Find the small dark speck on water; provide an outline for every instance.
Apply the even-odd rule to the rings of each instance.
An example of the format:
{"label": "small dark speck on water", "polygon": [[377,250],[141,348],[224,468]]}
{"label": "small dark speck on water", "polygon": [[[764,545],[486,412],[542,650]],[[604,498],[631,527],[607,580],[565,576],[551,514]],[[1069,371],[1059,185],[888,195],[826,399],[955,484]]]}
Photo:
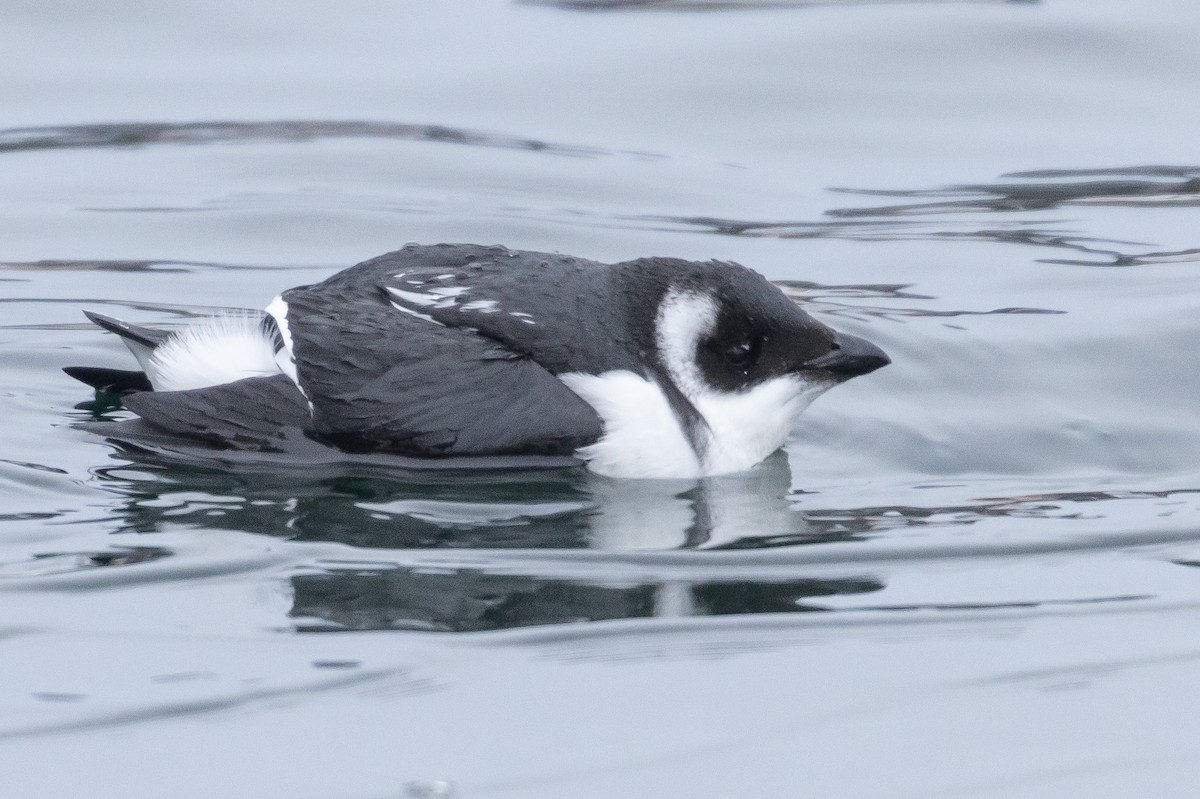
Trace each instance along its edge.
{"label": "small dark speck on water", "polygon": [[349,669],[361,667],[361,662],[356,660],[317,660],[312,662],[313,667],[319,669]]}
{"label": "small dark speck on water", "polygon": [[414,781],[406,783],[404,795],[404,799],[454,799],[455,793],[454,784],[448,781],[440,780]]}
{"label": "small dark speck on water", "polygon": [[35,692],[30,695],[41,701],[60,703],[71,703],[80,701],[86,698],[87,694],[79,693],[47,692]]}

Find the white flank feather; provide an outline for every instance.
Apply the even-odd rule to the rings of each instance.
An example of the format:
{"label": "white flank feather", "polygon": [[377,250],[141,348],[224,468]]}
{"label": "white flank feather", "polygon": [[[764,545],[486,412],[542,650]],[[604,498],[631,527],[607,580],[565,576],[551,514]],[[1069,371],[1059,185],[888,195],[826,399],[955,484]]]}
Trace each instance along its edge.
{"label": "white flank feather", "polygon": [[156,348],[146,365],[147,376],[156,391],[188,390],[224,384],[249,377],[266,376],[280,373],[281,369],[275,358],[274,343],[262,326],[262,319],[259,315],[225,314],[195,323],[173,334]]}
{"label": "white flank feather", "polygon": [[303,389],[300,387],[293,348],[293,342],[287,317],[288,311],[288,306],[281,295],[277,295],[264,311],[273,318],[280,333],[284,346],[281,350],[274,353],[274,359],[278,369],[288,376],[303,393]]}

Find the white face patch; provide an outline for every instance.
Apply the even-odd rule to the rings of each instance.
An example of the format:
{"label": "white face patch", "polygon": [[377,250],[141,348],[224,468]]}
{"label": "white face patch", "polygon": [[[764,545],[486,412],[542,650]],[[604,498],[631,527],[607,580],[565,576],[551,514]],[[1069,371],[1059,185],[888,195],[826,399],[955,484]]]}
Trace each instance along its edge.
{"label": "white face patch", "polygon": [[[156,391],[188,390],[224,384],[249,377],[269,376],[282,371],[276,357],[273,337],[264,330],[261,317],[256,314],[226,314],[197,322],[173,334],[156,348],[145,365],[147,376]],[[291,337],[280,326],[286,344]]]}
{"label": "white face patch", "polygon": [[718,390],[707,384],[695,357],[701,341],[715,330],[719,311],[718,300],[707,294],[670,291],[664,299],[655,320],[656,339],[663,368],[708,424],[699,460],[660,386],[628,371],[615,371],[596,376],[577,374],[561,375],[560,379],[594,408],[605,423],[605,437],[579,452],[593,470],[613,477],[683,478],[718,475],[750,469],[785,443],[795,418],[814,398],[834,384],[829,381],[808,381],[796,375],[785,375],[754,384],[735,392]]}
{"label": "white face patch", "polygon": [[709,295],[671,290],[666,294],[659,307],[655,322],[655,333],[662,364],[679,389],[690,399],[703,393],[707,387],[699,368],[696,355],[700,340],[713,333],[716,327],[719,311],[717,301]]}

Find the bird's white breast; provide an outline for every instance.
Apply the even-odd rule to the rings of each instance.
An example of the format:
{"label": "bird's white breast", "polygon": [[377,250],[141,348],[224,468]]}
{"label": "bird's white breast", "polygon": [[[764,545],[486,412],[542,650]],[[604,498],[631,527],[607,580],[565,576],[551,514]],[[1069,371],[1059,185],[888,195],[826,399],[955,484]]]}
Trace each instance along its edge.
{"label": "bird's white breast", "polygon": [[654,382],[626,370],[616,370],[597,375],[570,373],[559,375],[562,382],[592,406],[604,422],[604,436],[597,442],[578,451],[593,471],[613,477],[635,477],[664,478],[697,476],[702,473],[702,468],[662,389]]}

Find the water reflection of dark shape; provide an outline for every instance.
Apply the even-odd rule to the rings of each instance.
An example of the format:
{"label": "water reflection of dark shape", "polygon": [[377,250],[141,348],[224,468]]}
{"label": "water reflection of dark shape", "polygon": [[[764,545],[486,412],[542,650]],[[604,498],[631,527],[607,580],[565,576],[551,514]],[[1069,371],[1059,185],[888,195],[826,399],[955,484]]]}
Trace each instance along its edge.
{"label": "water reflection of dark shape", "polygon": [[806,281],[784,280],[775,282],[786,295],[801,303],[807,310],[840,317],[898,319],[909,317],[948,318],[964,316],[1062,314],[1067,311],[1051,309],[1026,307],[1007,307],[984,310],[952,310],[897,306],[868,305],[868,301],[879,300],[891,301],[936,300],[931,296],[908,292],[909,284],[884,284],[828,285]]}
{"label": "water reflection of dark shape", "polygon": [[97,475],[127,498],[120,511],[123,530],[152,533],[169,526],[232,530],[275,536],[300,541],[328,541],[366,548],[497,548],[520,547],[576,548],[586,546],[581,497],[573,474],[553,473],[493,475],[489,480],[432,476],[404,482],[371,476],[219,472],[214,470],[139,466],[136,473],[125,467],[98,471]]}
{"label": "water reflection of dark shape", "polygon": [[332,138],[367,138],[403,141],[422,141],[540,152],[577,157],[591,157],[609,154],[600,148],[559,144],[502,134],[468,130],[444,126],[356,120],[280,120],[276,121],[224,121],[181,123],[119,123],[0,129],[0,153],[52,149],[143,147],[153,145],[194,145],[251,142],[307,142]]}
{"label": "water reflection of dark shape", "polygon": [[36,261],[0,261],[0,269],[26,271],[80,271],[176,273],[190,271],[190,267],[211,268],[234,268],[230,266],[203,262],[154,260],[116,259],[44,259]]}
{"label": "water reflection of dark shape", "polygon": [[462,570],[439,572],[395,568],[382,570],[333,572],[292,577],[294,600],[290,615],[300,620],[298,626],[303,631],[410,629],[436,631],[479,631],[530,626],[619,619],[794,612],[823,610],[813,599],[835,595],[868,593],[884,588],[881,582],[867,578],[827,579],[797,579],[774,582],[697,582],[671,581],[618,585]]}
{"label": "water reflection of dark shape", "polygon": [[105,551],[91,552],[60,552],[56,551],[37,553],[29,559],[11,563],[0,563],[0,580],[39,577],[62,574],[71,574],[98,569],[129,566],[157,560],[172,555],[171,551],[161,547],[120,547]]}
{"label": "water reflection of dark shape", "polygon": [[[950,202],[833,210],[826,212],[848,218],[815,222],[793,221],[776,222],[698,217],[643,216],[634,219],[641,222],[669,223],[669,230],[682,228],[722,235],[759,238],[802,239],[812,238],[878,242],[920,240],[949,241],[980,241],[1062,249],[1080,253],[1093,259],[1038,259],[1039,263],[1099,266],[1127,266],[1200,260],[1200,249],[1127,253],[1113,248],[1117,246],[1145,246],[1139,242],[1088,236],[1047,228],[1044,221],[1031,222],[1013,218],[997,221],[986,227],[965,220],[947,218],[960,212],[1039,210],[1031,209],[992,207],[970,200],[961,204]],[[1192,202],[1162,202],[1175,205],[1200,203],[1199,196]]]}
{"label": "water reflection of dark shape", "polygon": [[[1118,267],[1200,260],[1200,249],[1127,251],[1148,246],[1143,243],[1085,236],[1046,227],[1052,223],[1041,217],[1029,220],[1020,215],[1072,206],[1189,207],[1200,205],[1200,166],[1146,166],[1076,170],[1045,170],[1010,173],[995,183],[953,185],[939,188],[902,190],[834,189],[845,194],[907,200],[892,204],[834,208],[825,212],[826,219],[775,221],[702,217],[642,216],[635,220],[728,236],[784,238],[818,238],[866,241],[938,240],[947,241],[985,241],[1062,249],[1081,254],[1078,258],[1040,259],[1042,263]],[[983,228],[972,220],[980,214],[1001,215]]]}
{"label": "water reflection of dark shape", "polygon": [[835,209],[825,212],[832,217],[886,216],[971,211],[1021,211],[1054,209],[1069,204],[1128,206],[1156,205],[1185,206],[1200,204],[1200,167],[1134,167],[1109,170],[1048,170],[1012,173],[1003,177],[1018,179],[1014,182],[998,182],[990,184],[964,184],[935,189],[909,190],[877,190],[839,189],[844,192],[858,195],[917,199],[921,202],[876,207]]}
{"label": "water reflection of dark shape", "polygon": [[127,499],[120,511],[124,530],[155,532],[164,526],[230,529],[309,541],[332,541],[365,548],[506,548],[553,549],[586,548],[619,551],[732,546],[738,542],[785,540],[789,543],[845,540],[854,536],[843,529],[812,529],[790,501],[791,478],[786,455],[779,453],[754,469],[740,474],[689,481],[611,480],[576,469],[470,475],[410,474],[404,479],[348,474],[318,476],[301,472],[226,472],[199,469],[147,467],[107,469],[96,474]]}

